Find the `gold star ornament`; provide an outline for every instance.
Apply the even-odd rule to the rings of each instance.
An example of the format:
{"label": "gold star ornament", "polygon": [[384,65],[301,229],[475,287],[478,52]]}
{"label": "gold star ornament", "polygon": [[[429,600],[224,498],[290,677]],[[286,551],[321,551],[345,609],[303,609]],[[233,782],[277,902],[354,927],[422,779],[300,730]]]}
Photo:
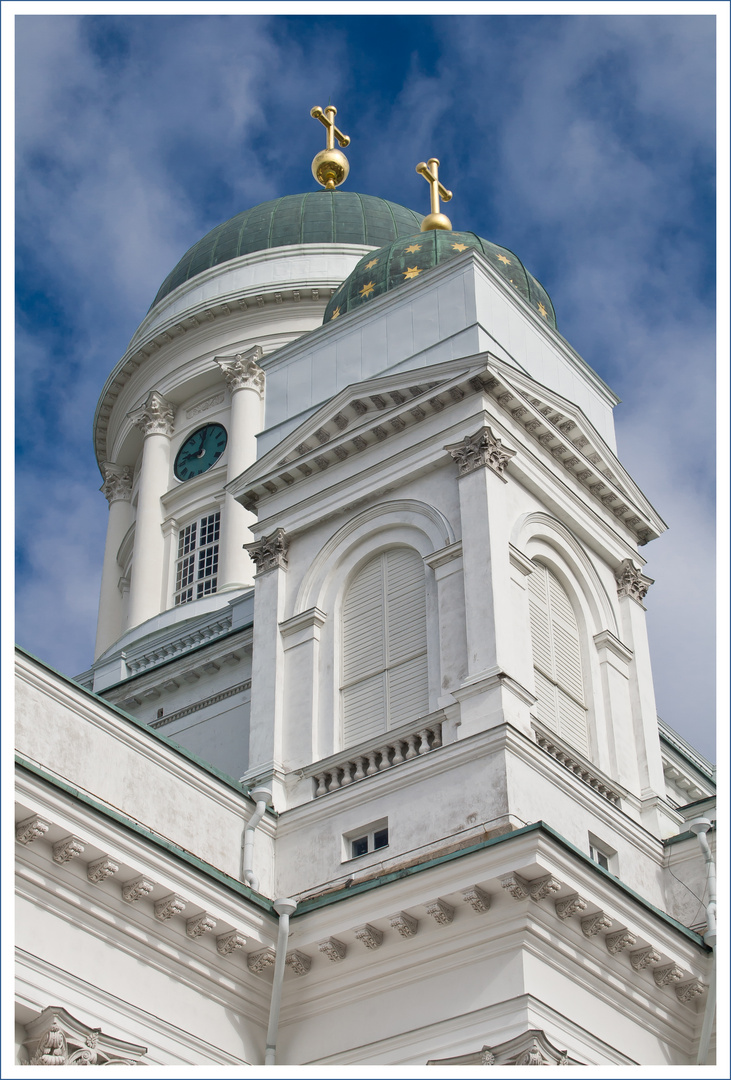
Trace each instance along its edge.
{"label": "gold star ornament", "polygon": [[405,249],[405,253],[414,253],[422,249],[420,244],[412,244]]}
{"label": "gold star ornament", "polygon": [[542,302],[539,302],[538,307],[539,313],[545,318],[547,318],[547,311],[545,307]]}
{"label": "gold star ornament", "polygon": [[407,268],[407,270],[404,274],[405,279],[408,280],[416,277],[422,272],[421,269],[415,266],[416,267]]}
{"label": "gold star ornament", "polygon": [[340,308],[339,306],[334,309],[334,310],[331,316],[331,320],[336,319],[340,314]]}
{"label": "gold star ornament", "polygon": [[369,270],[370,269],[374,267],[378,262],[377,258],[371,260],[366,264],[365,269]]}
{"label": "gold star ornament", "polygon": [[501,254],[497,256],[497,257],[499,261],[506,265],[510,265],[511,264],[511,260],[504,255]]}
{"label": "gold star ornament", "polygon": [[360,289],[359,295],[364,298],[368,297],[374,291],[375,285],[371,280]]}
{"label": "gold star ornament", "polygon": [[461,252],[467,249],[467,245],[457,242],[452,245],[452,249]]}

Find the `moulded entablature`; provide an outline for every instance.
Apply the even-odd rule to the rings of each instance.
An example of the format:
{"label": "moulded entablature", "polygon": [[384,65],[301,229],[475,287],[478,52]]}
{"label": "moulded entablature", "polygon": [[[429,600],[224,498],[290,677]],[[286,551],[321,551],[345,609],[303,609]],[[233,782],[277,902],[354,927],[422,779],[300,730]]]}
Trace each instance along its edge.
{"label": "moulded entablature", "polygon": [[111,441],[117,441],[111,418],[118,413],[117,403],[128,385],[133,385],[138,399],[164,378],[168,394],[178,382],[195,376],[195,359],[202,365],[216,353],[241,351],[259,343],[268,354],[320,325],[325,305],[335,289],[369,248],[361,245],[309,244],[255,252],[212,268],[183,283],[151,309],[134,334],[127,349],[105,383],[94,417],[95,450],[99,463],[112,457]]}

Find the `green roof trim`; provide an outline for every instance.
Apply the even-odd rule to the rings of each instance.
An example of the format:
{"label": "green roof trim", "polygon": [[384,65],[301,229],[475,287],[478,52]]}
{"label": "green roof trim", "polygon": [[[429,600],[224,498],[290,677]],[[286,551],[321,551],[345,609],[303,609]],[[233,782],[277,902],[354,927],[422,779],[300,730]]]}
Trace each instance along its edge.
{"label": "green roof trim", "polygon": [[151,309],[176,288],[207,270],[242,256],[258,251],[294,245],[332,243],[381,247],[400,236],[410,235],[419,230],[423,215],[378,197],[343,191],[315,191],[271,200],[244,211],[214,228],[188,250],[163,282],[152,304]]}
{"label": "green roof trim", "polygon": [[294,918],[348,898],[414,875],[429,869],[501,844],[508,843],[533,832],[542,831],[581,861],[594,872],[601,875],[631,899],[708,952],[712,951],[700,935],[685,926],[652,904],[620,880],[594,862],[591,858],[543,821],[538,821],[512,832],[476,843],[470,846],[400,870],[394,871],[323,896],[301,901],[292,916]]}
{"label": "green roof trim", "polygon": [[373,299],[419,277],[422,273],[458,256],[468,249],[479,251],[492,267],[552,328],[556,329],[555,311],[547,292],[538,280],[527,270],[518,256],[509,249],[498,246],[472,232],[457,232],[442,230],[430,230],[405,237],[400,236],[382,248],[363,257],[348,277],[329,300],[323,319],[325,324],[363,306]]}
{"label": "green roof trim", "polygon": [[151,831],[120,812],[102,804],[91,796],[68,784],[16,752],[15,759],[18,767],[34,775],[51,786],[67,794],[95,811],[178,858],[183,862],[218,882],[241,898],[248,900],[269,913],[273,913],[272,901],[252,891],[249,887],[195,856],[166,838]]}
{"label": "green roof trim", "polygon": [[[121,680],[104,688],[105,692],[116,689],[137,679],[159,670],[182,659],[193,655],[199,651],[225,640],[242,632],[253,628],[253,621],[249,621],[214,638],[193,646],[185,652],[175,655],[150,666],[141,671],[128,676]],[[209,768],[215,769],[214,765]]]}
{"label": "green roof trim", "polygon": [[144,722],[115,705],[44,662],[21,646],[16,645],[16,651],[56,676],[74,689],[133,725],[152,738],[162,742],[173,751],[214,777],[243,797],[249,799],[242,790],[241,784],[235,779],[181,746],[169,737],[150,727]]}

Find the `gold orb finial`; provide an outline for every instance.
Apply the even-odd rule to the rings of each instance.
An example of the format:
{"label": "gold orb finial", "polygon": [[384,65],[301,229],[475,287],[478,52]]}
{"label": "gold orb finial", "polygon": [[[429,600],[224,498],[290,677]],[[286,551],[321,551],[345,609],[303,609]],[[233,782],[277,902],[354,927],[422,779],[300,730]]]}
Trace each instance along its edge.
{"label": "gold orb finial", "polygon": [[439,202],[440,197],[445,202],[452,200],[452,192],[446,189],[438,178],[439,159],[431,158],[428,163],[420,162],[416,167],[417,173],[424,176],[430,185],[431,213],[424,218],[420,227],[421,231],[427,231],[440,229],[449,231],[453,228],[450,219],[440,211]]}
{"label": "gold orb finial", "polygon": [[345,155],[335,148],[335,138],[341,147],[347,147],[351,140],[335,126],[334,119],[338,109],[329,104],[324,110],[318,106],[311,108],[311,116],[321,122],[326,128],[327,133],[325,150],[319,152],[312,161],[312,173],[316,180],[326,189],[331,190],[343,183],[349,172],[349,164]]}

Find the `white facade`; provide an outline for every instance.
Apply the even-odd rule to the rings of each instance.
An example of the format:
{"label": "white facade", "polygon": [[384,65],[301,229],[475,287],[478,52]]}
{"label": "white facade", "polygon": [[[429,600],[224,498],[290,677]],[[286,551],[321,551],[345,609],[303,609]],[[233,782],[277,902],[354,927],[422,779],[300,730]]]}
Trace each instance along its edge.
{"label": "white facade", "polygon": [[[101,1027],[118,1057],[154,1065],[287,1065],[580,1064],[603,1066],[692,1065],[712,1038],[712,941],[706,942],[707,866],[688,821],[714,817],[711,767],[657,721],[643,602],[650,584],[639,549],[666,527],[616,457],[610,389],[474,250],[321,327],[324,303],[367,248],[304,245],[256,253],[199,274],[151,310],[107,384],[97,412],[97,450],[110,503],[96,661],[76,686],[21,654],[19,666],[19,941],[18,1054],[33,1057],[56,1008],[59,1026]],[[180,535],[188,526],[220,513],[216,591],[177,605]],[[182,483],[173,472],[179,447],[206,423],[226,428],[227,450],[212,468]],[[263,788],[273,797],[253,837],[254,876],[246,876],[241,843]],[[296,901],[286,942],[276,911],[283,896]]]}

